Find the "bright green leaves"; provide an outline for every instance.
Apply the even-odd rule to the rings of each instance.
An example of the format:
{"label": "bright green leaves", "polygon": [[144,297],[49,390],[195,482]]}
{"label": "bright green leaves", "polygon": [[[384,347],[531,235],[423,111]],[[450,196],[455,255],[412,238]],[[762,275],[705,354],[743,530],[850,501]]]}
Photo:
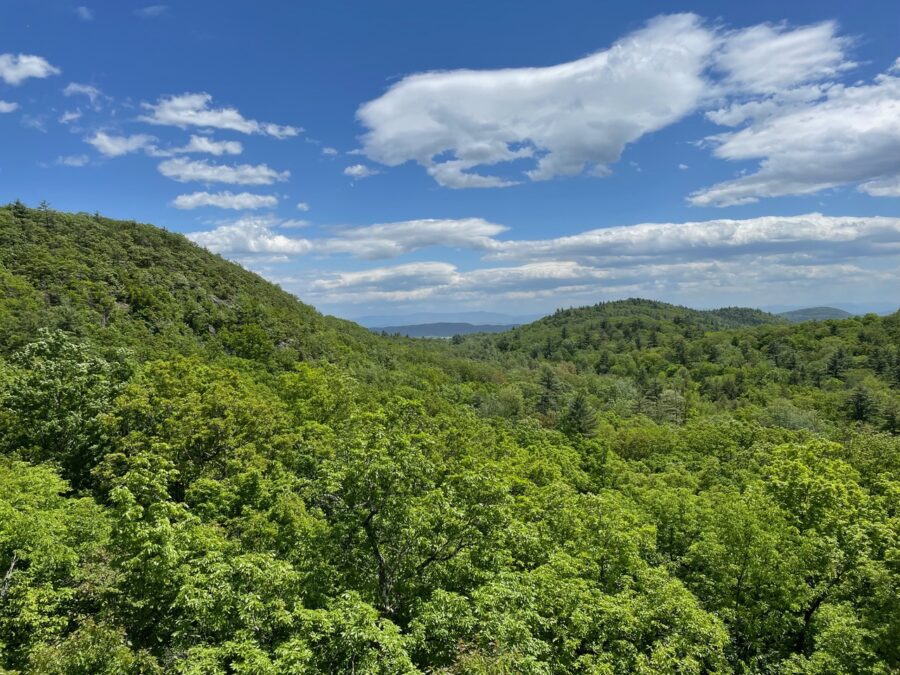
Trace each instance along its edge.
{"label": "bright green leaves", "polygon": [[488,473],[490,465],[467,453],[468,448],[444,446],[439,440],[423,433],[427,421],[416,404],[400,401],[383,413],[360,416],[352,436],[339,442],[332,457],[322,460],[313,483],[314,501],[325,514],[341,546],[350,547],[345,569],[349,579],[369,586],[371,601],[390,617],[404,617],[418,587],[460,556],[467,556],[485,545],[503,516],[498,508],[504,498],[502,485]]}
{"label": "bright green leaves", "polygon": [[[57,673],[604,673],[886,673],[900,661],[897,565],[900,558],[900,449],[889,419],[896,383],[898,318],[869,318],[834,324],[703,333],[703,329],[755,319],[735,310],[709,316],[635,300],[582,318],[570,311],[497,338],[469,336],[458,345],[388,342],[344,332],[253,277],[207,258],[183,242],[161,251],[162,234],[121,223],[110,246],[129,262],[89,269],[74,257],[55,267],[40,223],[26,211],[30,228],[13,232],[34,255],[0,278],[13,300],[0,299],[0,320],[70,326],[83,340],[59,332],[0,334],[0,347],[28,344],[0,365],[0,670]],[[126,367],[112,345],[129,344],[153,360]],[[859,407],[851,432],[834,425],[848,416],[848,401]],[[99,218],[83,237],[102,239],[107,223]],[[54,246],[66,248],[66,222],[60,224]],[[463,358],[484,348],[483,362]],[[199,280],[193,264],[211,273]]]}
{"label": "bright green leaves", "polygon": [[179,359],[174,361],[149,363],[118,400],[111,427],[121,451],[130,454],[150,451],[169,458],[178,473],[173,480],[174,495],[180,499],[189,485],[202,476],[221,478],[228,463],[242,448],[264,446],[284,427],[284,413],[278,401],[267,391],[237,372],[206,365],[196,360]]}
{"label": "bright green leaves", "polygon": [[68,487],[49,466],[33,467],[23,462],[0,457],[0,664],[15,668],[26,667],[31,650],[57,640],[69,626],[70,614],[80,606],[91,607],[91,588],[98,582],[91,579],[91,565],[108,536],[108,522],[102,511],[89,499],[64,498]]}
{"label": "bright green leaves", "polygon": [[109,448],[103,422],[104,416],[110,410],[121,378],[125,373],[94,354],[84,344],[70,340],[64,333],[44,331],[39,340],[28,345],[14,355],[11,361],[16,368],[12,373],[6,392],[0,392],[0,452],[14,452],[34,462],[51,461],[60,465],[64,476],[76,490],[87,487],[90,481],[90,471]]}

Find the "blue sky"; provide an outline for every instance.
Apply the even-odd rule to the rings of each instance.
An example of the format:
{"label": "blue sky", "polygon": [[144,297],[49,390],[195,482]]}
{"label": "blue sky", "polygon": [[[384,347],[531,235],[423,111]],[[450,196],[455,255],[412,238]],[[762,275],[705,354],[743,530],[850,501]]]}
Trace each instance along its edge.
{"label": "blue sky", "polygon": [[0,8],[0,200],[48,201],[57,209],[101,213],[165,226],[262,274],[324,311],[347,317],[488,309],[526,315],[619,297],[644,296],[696,306],[832,304],[887,309],[900,297],[900,18],[894,2],[614,3],[580,2],[175,2],[159,4],[82,0],[5,0]]}

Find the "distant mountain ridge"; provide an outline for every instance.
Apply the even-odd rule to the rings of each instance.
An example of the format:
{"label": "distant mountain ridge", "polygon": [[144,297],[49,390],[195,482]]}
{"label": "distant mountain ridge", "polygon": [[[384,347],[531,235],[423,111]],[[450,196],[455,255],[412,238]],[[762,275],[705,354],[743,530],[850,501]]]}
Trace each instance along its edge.
{"label": "distant mountain ridge", "polygon": [[350,319],[361,325],[372,329],[390,326],[416,326],[426,324],[453,323],[479,325],[517,325],[530,323],[541,318],[545,314],[538,313],[522,315],[516,315],[487,311],[460,311],[456,312],[418,312],[399,315],[368,315]]}
{"label": "distant mountain ridge", "polygon": [[640,299],[629,299],[601,303],[592,306],[558,310],[554,313],[531,322],[509,323],[431,322],[393,325],[371,326],[370,331],[417,338],[435,338],[482,333],[505,333],[512,330],[516,335],[526,335],[535,330],[540,331],[551,325],[561,330],[563,326],[573,327],[603,319],[611,319],[631,321],[644,319],[653,322],[663,322],[672,321],[703,330],[720,330],[788,322],[785,318],[752,308],[728,307],[710,310],[697,310],[656,301]]}
{"label": "distant mountain ridge", "polygon": [[855,314],[838,308],[822,306],[817,307],[805,308],[789,311],[779,313],[778,316],[782,317],[792,322],[797,323],[807,321],[820,321],[850,318]]}
{"label": "distant mountain ridge", "polygon": [[382,332],[392,335],[400,334],[409,337],[418,337],[441,338],[477,333],[500,333],[514,328],[521,324],[475,324],[463,322],[438,322],[431,323],[395,326],[373,327],[369,329],[375,332]]}

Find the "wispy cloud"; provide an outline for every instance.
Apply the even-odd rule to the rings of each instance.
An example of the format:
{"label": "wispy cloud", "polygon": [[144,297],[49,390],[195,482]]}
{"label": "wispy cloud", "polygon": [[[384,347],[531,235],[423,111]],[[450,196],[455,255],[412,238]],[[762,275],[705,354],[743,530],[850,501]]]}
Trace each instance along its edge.
{"label": "wispy cloud", "polygon": [[41,56],[21,54],[16,55],[7,53],[0,55],[0,78],[7,84],[16,86],[31,78],[41,79],[60,74],[61,70],[51,64]]}
{"label": "wispy cloud", "polygon": [[212,96],[206,93],[187,93],[181,95],[164,97],[154,104],[142,104],[149,113],[139,118],[143,121],[152,124],[174,126],[182,128],[193,127],[224,129],[247,134],[259,134],[281,139],[297,136],[303,130],[298,127],[261,122],[245,118],[235,107],[215,108],[211,106]]}
{"label": "wispy cloud", "polygon": [[721,293],[730,299],[752,290],[786,288],[819,292],[829,282],[865,288],[897,288],[896,267],[900,262],[900,218],[826,216],[814,213],[801,216],[731,219],[678,223],[646,223],[592,230],[571,236],[532,240],[498,238],[511,232],[507,227],[476,218],[457,220],[426,219],[341,229],[321,237],[293,237],[277,231],[286,225],[277,218],[241,219],[189,237],[217,252],[252,263],[253,256],[266,255],[331,257],[344,256],[370,260],[398,257],[426,249],[463,248],[479,253],[484,263],[467,271],[448,261],[402,262],[396,265],[341,271],[330,266],[311,277],[278,279],[307,299],[328,303],[399,302],[423,301],[490,302],[548,298],[594,298],[605,293],[671,294],[675,297]]}
{"label": "wispy cloud", "polygon": [[235,222],[222,225],[211,231],[190,233],[186,236],[196,243],[214,252],[265,254],[302,254],[310,251],[311,243],[305,239],[288,237],[273,231],[273,226],[278,222],[271,218],[250,217],[239,219]]}
{"label": "wispy cloud", "polygon": [[799,85],[831,78],[858,65],[845,56],[853,40],[837,35],[838,27],[832,20],[821,23],[795,28],[782,24],[761,24],[744,29],[727,32],[722,38],[722,47],[715,57],[715,66],[726,75],[722,86],[742,93],[767,95],[794,88]]}
{"label": "wispy cloud", "polygon": [[707,302],[718,294],[733,297],[750,289],[765,293],[790,288],[797,292],[822,288],[823,283],[839,275],[844,283],[857,287],[890,281],[889,272],[846,263],[798,265],[775,260],[766,265],[748,265],[747,261],[672,263],[647,263],[621,268],[600,268],[571,261],[552,261],[465,271],[452,264],[440,262],[421,262],[349,272],[325,272],[314,280],[286,278],[281,281],[311,301],[342,304],[434,302],[475,304],[548,300],[557,304],[561,298],[587,303],[605,297],[622,297],[633,294],[675,297],[703,297]]}
{"label": "wispy cloud", "polygon": [[94,18],[94,12],[91,8],[84,6],[78,6],[73,10],[77,17],[83,21],[92,21]]}
{"label": "wispy cloud", "polygon": [[23,127],[43,133],[47,133],[47,126],[48,116],[45,114],[26,114],[21,117],[21,123]]}
{"label": "wispy cloud", "polygon": [[494,237],[508,229],[504,226],[478,218],[461,219],[424,219],[396,222],[344,229],[316,244],[316,251],[324,253],[345,253],[358,258],[369,259],[391,258],[425,248],[438,247],[459,248],[484,251],[492,250],[499,244]]}
{"label": "wispy cloud", "polygon": [[145,134],[138,134],[126,136],[112,135],[103,131],[99,131],[84,140],[91,145],[100,153],[108,157],[117,157],[131,153],[155,148],[156,138]]}
{"label": "wispy cloud", "polygon": [[59,166],[76,167],[81,167],[85,166],[89,163],[90,159],[87,155],[80,155],[58,156],[54,163]]}
{"label": "wispy cloud", "polygon": [[103,94],[96,86],[80,83],[71,82],[63,89],[63,93],[66,97],[81,95],[88,97],[91,103],[94,104],[98,98]]}
{"label": "wispy cloud", "polygon": [[488,258],[500,260],[570,259],[605,265],[627,265],[654,257],[667,260],[716,260],[750,254],[804,254],[808,260],[820,256],[833,259],[837,257],[892,255],[900,253],[900,219],[879,217],[837,217],[813,213],[800,216],[770,216],[740,220],[726,219],[679,223],[651,223],[603,228],[563,237],[539,240],[518,240],[499,242],[489,249]]}
{"label": "wispy cloud", "polygon": [[761,160],[755,172],[699,190],[690,196],[690,203],[700,206],[728,206],[754,202],[767,197],[810,194],[845,185],[861,185],[860,189],[875,196],[893,196],[870,187],[900,178],[900,74],[896,69],[880,75],[870,84],[863,83],[852,86],[833,86],[815,93],[811,100],[795,100],[792,96],[769,99],[765,108],[742,129],[713,136],[708,140],[714,147],[714,156],[731,161]]}
{"label": "wispy cloud", "polygon": [[241,143],[237,141],[218,141],[206,136],[191,135],[189,142],[184,146],[173,149],[169,151],[176,154],[188,154],[201,153],[210,154],[215,156],[230,155],[240,155],[243,151],[243,147]]}
{"label": "wispy cloud", "polygon": [[164,4],[158,4],[156,5],[145,6],[134,10],[133,14],[139,18],[148,19],[158,18],[167,14],[169,10],[169,6]]}
{"label": "wispy cloud", "polygon": [[344,175],[352,178],[355,180],[359,180],[378,174],[378,171],[362,164],[357,164],[346,167],[343,172]]}
{"label": "wispy cloud", "polygon": [[187,182],[222,183],[240,185],[266,185],[287,180],[290,175],[289,171],[277,171],[264,164],[256,165],[243,164],[239,165],[224,165],[211,163],[207,160],[191,160],[184,158],[176,158],[164,161],[158,165],[158,169],[161,174],[167,177],[180,182]]}
{"label": "wispy cloud", "polygon": [[82,117],[82,113],[79,109],[74,111],[65,111],[59,116],[58,120],[60,124],[69,124],[78,121]]}
{"label": "wispy cloud", "polygon": [[278,200],[276,196],[254,194],[245,192],[239,193],[233,193],[229,191],[215,193],[203,192],[196,192],[177,196],[172,204],[177,208],[189,210],[207,206],[226,209],[241,210],[253,210],[263,208],[272,208],[277,206]]}
{"label": "wispy cloud", "polygon": [[[479,218],[462,219],[421,219],[338,229],[331,235],[310,241],[304,238],[301,246],[295,246],[292,239],[284,237],[277,239],[286,246],[280,253],[291,253],[313,251],[319,255],[348,255],[356,258],[373,260],[396,257],[429,247],[461,248],[484,251],[494,250],[501,245],[494,237],[508,229],[504,226],[492,223]],[[244,241],[235,236],[238,229],[245,226],[251,227],[253,236],[265,236],[271,240],[274,236],[272,232],[264,233],[262,227],[296,227],[295,221],[283,222],[276,219],[261,220],[254,219],[247,221],[237,221],[203,233],[195,233],[205,242],[214,246],[216,252],[246,253],[253,252],[244,248],[232,248],[235,241]]]}

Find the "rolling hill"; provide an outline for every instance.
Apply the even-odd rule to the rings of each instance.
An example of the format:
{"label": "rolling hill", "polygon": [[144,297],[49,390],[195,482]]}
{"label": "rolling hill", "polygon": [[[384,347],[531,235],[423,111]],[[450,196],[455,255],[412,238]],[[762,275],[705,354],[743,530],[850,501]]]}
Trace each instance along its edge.
{"label": "rolling hill", "polygon": [[812,307],[783,312],[777,315],[793,322],[817,321],[832,320],[838,320],[853,317],[852,313],[837,308],[829,307]]}
{"label": "rolling hill", "polygon": [[379,336],[353,323],[325,316],[254,274],[152,225],[12,205],[0,208],[0,671],[14,673],[564,673],[893,672],[899,663],[896,494],[900,494],[900,314],[800,323],[740,307],[705,312],[639,299],[563,311],[503,333],[467,335],[453,341]]}
{"label": "rolling hill", "polygon": [[35,337],[39,327],[59,328],[109,346],[126,347],[146,356],[164,351],[212,354],[222,352],[248,357],[272,356],[286,362],[299,358],[345,358],[374,350],[374,337],[356,324],[322,315],[290,294],[238,266],[195,245],[181,235],[131,221],[115,221],[96,215],[59,213],[9,205],[0,209],[0,350],[10,350]]}
{"label": "rolling hill", "polygon": [[439,323],[431,323],[407,325],[376,327],[370,328],[373,332],[391,335],[397,334],[408,337],[443,338],[476,333],[495,333],[507,331],[519,324],[503,325],[441,322]]}

